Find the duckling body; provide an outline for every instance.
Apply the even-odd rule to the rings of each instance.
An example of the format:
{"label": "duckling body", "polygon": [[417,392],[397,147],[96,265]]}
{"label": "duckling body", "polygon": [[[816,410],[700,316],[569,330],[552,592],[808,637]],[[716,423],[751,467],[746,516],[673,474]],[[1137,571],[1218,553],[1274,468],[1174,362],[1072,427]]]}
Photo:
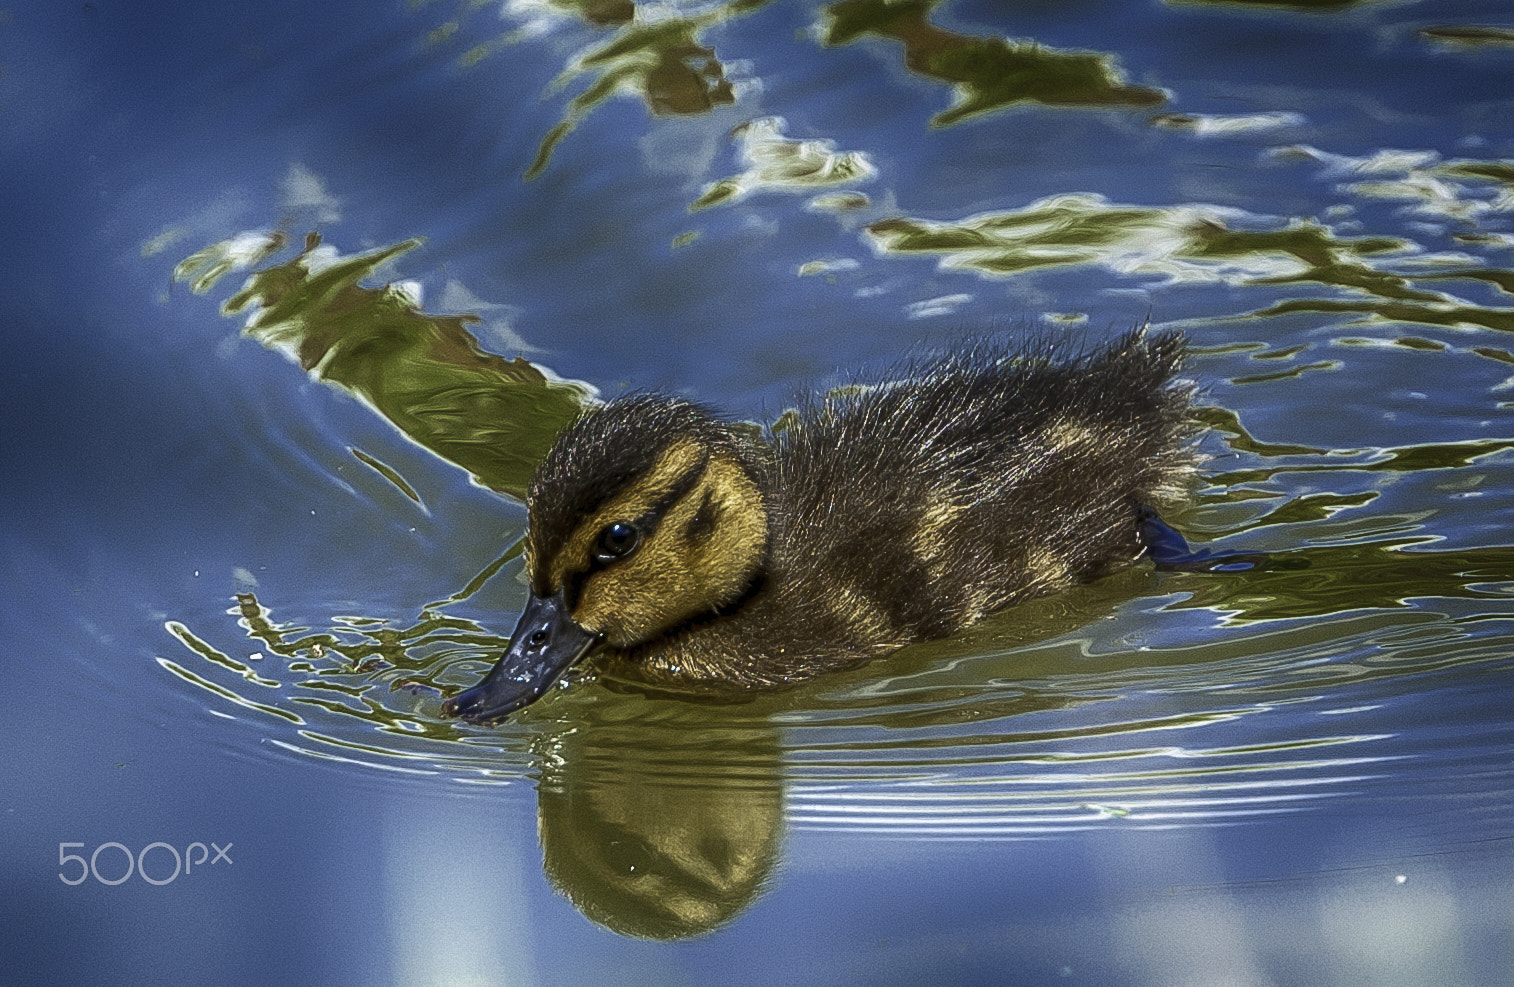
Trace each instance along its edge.
{"label": "duckling body", "polygon": [[595,649],[613,674],[681,690],[749,690],[781,685],[861,662],[909,643],[949,636],[1010,605],[1104,575],[1142,555],[1141,516],[1149,504],[1177,497],[1195,465],[1188,446],[1190,389],[1173,381],[1185,354],[1181,336],[1137,331],[1098,351],[1058,361],[1049,346],[1010,353],[981,347],[924,367],[901,383],[859,388],[809,404],[774,434],[763,436],[683,400],[640,394],[591,410],[562,432],[531,482],[525,556],[532,596],[506,654],[482,684],[448,701],[446,712],[472,720],[492,720],[535,699],[572,664]]}

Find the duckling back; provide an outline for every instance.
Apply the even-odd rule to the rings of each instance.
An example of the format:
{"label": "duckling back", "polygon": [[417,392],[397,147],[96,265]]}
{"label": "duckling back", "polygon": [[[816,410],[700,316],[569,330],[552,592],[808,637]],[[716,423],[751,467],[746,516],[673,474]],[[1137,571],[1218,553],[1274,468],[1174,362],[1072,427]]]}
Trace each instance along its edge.
{"label": "duckling back", "polygon": [[926,367],[906,381],[819,403],[777,439],[778,488],[784,494],[785,531],[778,554],[791,582],[813,598],[827,599],[852,638],[906,643],[950,635],[1009,605],[1103,575],[1140,555],[1136,511],[1179,494],[1195,463],[1188,447],[1190,388],[1173,382],[1185,354],[1180,335],[1135,332],[1106,349],[1061,360],[1050,345],[1012,354],[981,347]]}

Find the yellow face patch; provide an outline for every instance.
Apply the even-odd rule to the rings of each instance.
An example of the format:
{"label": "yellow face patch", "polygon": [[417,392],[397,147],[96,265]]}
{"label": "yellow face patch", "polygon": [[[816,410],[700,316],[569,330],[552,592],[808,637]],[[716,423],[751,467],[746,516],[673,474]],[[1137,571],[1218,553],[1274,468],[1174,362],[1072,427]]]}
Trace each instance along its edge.
{"label": "yellow face patch", "polygon": [[653,511],[691,471],[701,467],[708,454],[707,450],[693,439],[683,439],[671,445],[650,468],[578,525],[559,553],[551,559],[532,560],[550,567],[544,585],[554,589],[564,585],[570,576],[590,567],[596,543],[605,529],[616,523],[632,523]]}
{"label": "yellow face patch", "polygon": [[[581,579],[571,617],[581,626],[603,636],[612,647],[629,647],[649,640],[687,620],[737,599],[764,563],[767,544],[767,515],[761,492],[733,453],[685,438],[668,447],[649,470],[634,479],[575,528],[556,558],[531,561],[548,566],[548,587],[559,587]],[[620,558],[595,558],[606,531],[618,523],[636,528],[635,549]]]}

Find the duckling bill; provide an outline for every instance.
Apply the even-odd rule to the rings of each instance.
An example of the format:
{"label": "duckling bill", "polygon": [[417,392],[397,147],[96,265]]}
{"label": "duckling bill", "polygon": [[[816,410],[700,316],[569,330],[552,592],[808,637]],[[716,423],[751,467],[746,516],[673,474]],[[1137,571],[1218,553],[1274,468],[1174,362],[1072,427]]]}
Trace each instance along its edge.
{"label": "duckling bill", "polygon": [[862,662],[907,644],[949,636],[1012,604],[1102,576],[1142,556],[1150,506],[1178,497],[1196,465],[1189,444],[1191,387],[1175,380],[1185,353],[1181,335],[1137,330],[1098,350],[1061,359],[1049,344],[1011,352],[981,347],[922,367],[903,382],[856,389],[812,402],[779,431],[763,436],[684,400],[645,393],[588,411],[560,434],[530,483],[525,559],[531,594],[505,654],[480,684],[445,702],[444,713],[474,722],[492,721],[536,700],[587,654],[613,675],[681,691],[741,691],[775,687]]}

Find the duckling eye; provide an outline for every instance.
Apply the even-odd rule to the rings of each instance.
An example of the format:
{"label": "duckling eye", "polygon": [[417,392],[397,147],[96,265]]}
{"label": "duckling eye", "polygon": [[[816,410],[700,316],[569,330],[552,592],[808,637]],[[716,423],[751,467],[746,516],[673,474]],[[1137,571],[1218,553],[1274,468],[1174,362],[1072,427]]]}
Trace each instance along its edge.
{"label": "duckling eye", "polygon": [[616,522],[604,529],[598,540],[595,551],[595,557],[598,561],[607,562],[624,557],[630,554],[639,546],[640,532],[632,525],[622,522]]}

